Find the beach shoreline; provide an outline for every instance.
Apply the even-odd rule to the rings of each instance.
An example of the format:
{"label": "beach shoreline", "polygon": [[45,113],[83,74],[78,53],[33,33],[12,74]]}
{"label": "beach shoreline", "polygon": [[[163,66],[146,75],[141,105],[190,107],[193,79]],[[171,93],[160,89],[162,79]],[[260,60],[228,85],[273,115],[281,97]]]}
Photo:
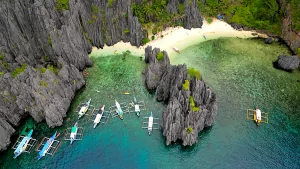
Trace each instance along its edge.
{"label": "beach shoreline", "polygon": [[173,50],[174,46],[180,50],[186,49],[185,48],[198,43],[213,39],[224,37],[248,38],[263,37],[268,37],[264,34],[258,33],[254,31],[241,31],[233,29],[228,23],[215,19],[214,19],[212,23],[208,24],[205,20],[203,23],[202,28],[192,28],[191,30],[185,29],[182,27],[167,27],[164,31],[160,32],[155,35],[155,39],[151,41],[145,45],[138,47],[132,45],[128,42],[125,43],[121,41],[111,46],[104,45],[103,49],[95,47],[93,47],[91,52],[90,57],[95,56],[105,56],[115,54],[120,54],[125,51],[130,50],[133,55],[143,57],[145,52],[144,49],[148,46],[156,47],[166,51],[171,59],[176,55],[179,55]]}

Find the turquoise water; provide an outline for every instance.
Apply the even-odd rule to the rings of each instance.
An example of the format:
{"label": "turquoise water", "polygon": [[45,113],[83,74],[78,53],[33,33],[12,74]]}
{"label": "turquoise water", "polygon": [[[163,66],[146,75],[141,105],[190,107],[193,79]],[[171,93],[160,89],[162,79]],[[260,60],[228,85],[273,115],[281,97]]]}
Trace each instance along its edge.
{"label": "turquoise water", "polygon": [[[28,124],[24,124],[20,130],[25,126],[33,123],[39,133],[35,137],[40,138],[44,132],[48,137],[56,130],[62,132],[75,123],[77,115],[74,111],[75,107],[81,102],[92,98],[92,104],[98,109],[103,103],[108,107],[113,104],[114,98],[121,102],[128,102],[132,101],[132,95],[125,95],[124,92],[135,94],[138,100],[145,100],[147,111],[142,113],[140,119],[133,113],[125,114],[123,122],[118,118],[110,118],[105,125],[99,125],[93,130],[93,123],[86,117],[79,120],[79,125],[85,128],[84,136],[82,141],[75,141],[71,146],[68,141],[64,141],[54,157],[48,156],[37,162],[37,151],[29,154],[23,154],[13,161],[13,149],[1,154],[0,165],[4,168],[134,168],[256,168],[299,168],[300,164],[299,105],[299,99],[300,83],[295,82],[300,78],[299,70],[289,73],[274,69],[271,62],[276,60],[278,54],[289,52],[286,48],[277,44],[271,45],[265,45],[261,40],[220,39],[205,42],[189,47],[182,51],[180,55],[176,55],[171,59],[172,64],[186,63],[188,67],[198,68],[204,79],[217,94],[219,109],[215,124],[199,134],[199,142],[192,147],[181,146],[179,141],[169,146],[165,146],[165,140],[160,131],[154,131],[152,135],[148,136],[147,131],[141,128],[144,116],[148,116],[151,110],[156,117],[160,117],[160,113],[166,105],[156,102],[155,96],[150,94],[144,87],[144,82],[141,74],[147,65],[137,57],[117,55],[92,57],[94,66],[87,69],[88,74],[86,78],[87,86],[79,92],[73,102],[63,126],[55,129],[47,129],[45,124],[35,124],[29,120]],[[262,124],[258,127],[251,121],[246,120],[246,108],[255,108],[256,104],[260,106],[263,111],[269,112],[269,124]],[[58,139],[62,140],[62,136]]]}

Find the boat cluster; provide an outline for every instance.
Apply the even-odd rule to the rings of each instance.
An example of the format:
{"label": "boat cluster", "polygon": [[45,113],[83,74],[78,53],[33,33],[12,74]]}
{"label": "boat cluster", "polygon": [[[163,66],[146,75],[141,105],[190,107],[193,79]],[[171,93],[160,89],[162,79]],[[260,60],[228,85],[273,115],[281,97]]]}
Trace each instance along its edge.
{"label": "boat cluster", "polygon": [[[130,104],[122,103],[121,104],[116,100],[113,106],[109,107],[109,111],[105,111],[105,105],[101,106],[100,108],[95,111],[95,107],[91,103],[91,98],[87,102],[81,103],[77,106],[76,111],[78,114],[78,120],[84,116],[89,116],[89,120],[93,122],[93,129],[100,123],[105,124],[109,117],[118,117],[123,121],[123,114],[126,113],[135,112],[139,118],[141,110],[146,110],[146,106],[144,101],[137,101],[136,97],[134,97],[133,102],[129,103]],[[59,137],[60,133],[55,132],[50,138],[44,137],[37,147],[35,151],[39,151],[38,156],[38,160],[48,154],[53,156],[59,147],[62,141],[55,140]],[[21,153],[25,152],[30,153],[38,140],[31,138],[33,131],[31,129],[27,136],[20,136],[17,140],[13,147],[14,151],[14,158],[17,158]],[[81,140],[83,136],[84,129],[78,125],[77,121],[74,126],[70,128],[67,128],[64,136],[64,140],[69,140],[71,145],[75,140]],[[158,120],[158,118],[153,118],[152,111],[149,117],[143,117],[149,121],[143,123],[141,128],[148,129],[149,136],[153,129],[158,129],[158,123],[153,121]]]}

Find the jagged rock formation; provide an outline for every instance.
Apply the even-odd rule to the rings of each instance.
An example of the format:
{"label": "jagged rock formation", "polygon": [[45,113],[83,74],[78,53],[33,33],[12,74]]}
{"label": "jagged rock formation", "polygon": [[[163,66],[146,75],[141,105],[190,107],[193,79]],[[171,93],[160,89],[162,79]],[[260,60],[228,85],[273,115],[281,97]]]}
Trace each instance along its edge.
{"label": "jagged rock formation", "polygon": [[285,42],[290,48],[295,53],[296,53],[298,48],[300,48],[300,32],[299,30],[297,31],[292,28],[293,23],[294,25],[293,20],[292,11],[295,12],[299,12],[299,7],[298,5],[298,9],[295,9],[291,10],[291,2],[286,0],[277,0],[277,2],[282,10],[284,11],[284,17],[282,21],[282,37]]}
{"label": "jagged rock formation", "polygon": [[300,60],[298,56],[297,55],[291,56],[280,55],[279,57],[278,55],[278,58],[276,62],[277,62],[277,66],[282,69],[287,71],[295,69],[299,67]]}
{"label": "jagged rock formation", "polygon": [[[13,127],[17,127],[21,119],[29,115],[39,122],[45,120],[50,127],[60,126],[64,118],[76,91],[85,84],[83,77],[80,71],[92,64],[88,56],[91,51],[92,45],[98,47],[102,48],[105,44],[112,45],[120,41],[129,42],[133,45],[140,46],[143,35],[142,28],[137,17],[133,16],[130,6],[132,2],[138,3],[142,0],[115,0],[111,6],[105,0],[69,0],[69,10],[58,11],[56,8],[57,0],[16,0],[12,1],[8,0],[3,0],[0,5],[0,86],[0,151],[5,150],[9,143],[8,139],[14,131]],[[203,25],[195,18],[200,14],[194,10],[198,8],[194,0],[186,12],[193,16],[184,18],[185,26],[189,28]],[[12,76],[12,72],[23,65],[25,69]],[[47,66],[52,66],[58,69],[57,73],[53,71]]]}
{"label": "jagged rock formation", "polygon": [[7,145],[11,144],[10,143],[10,137],[15,131],[11,125],[9,124],[8,123],[5,119],[1,118],[0,119],[0,131],[1,135],[0,140],[0,150],[5,150]]}
{"label": "jagged rock formation", "polygon": [[[163,50],[164,58],[159,61],[156,57],[160,49],[156,48],[152,49],[149,45],[145,50],[145,62],[150,64],[145,71],[145,79],[146,87],[151,90],[156,90],[157,100],[168,102],[167,108],[163,111],[161,127],[164,136],[166,136],[166,144],[168,145],[172,142],[174,142],[179,139],[183,141],[182,145],[191,145],[197,142],[198,137],[198,133],[206,127],[210,126],[214,123],[217,111],[216,95],[206,84],[203,79],[199,81],[195,76],[191,78],[187,70],[186,65],[182,65],[174,66],[170,65],[168,54]],[[182,87],[187,79],[189,82],[189,86],[187,90]],[[192,108],[191,102],[194,102],[195,106],[201,108],[198,110]],[[192,97],[194,101],[190,101]]]}

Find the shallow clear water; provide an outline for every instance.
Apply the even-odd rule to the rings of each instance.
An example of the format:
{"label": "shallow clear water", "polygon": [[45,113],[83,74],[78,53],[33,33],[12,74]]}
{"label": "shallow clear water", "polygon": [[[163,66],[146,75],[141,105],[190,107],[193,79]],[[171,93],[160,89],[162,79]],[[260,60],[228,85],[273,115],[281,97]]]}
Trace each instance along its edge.
{"label": "shallow clear water", "polygon": [[[299,70],[289,73],[272,68],[272,61],[276,60],[278,54],[289,52],[286,48],[277,44],[271,45],[265,45],[261,40],[218,39],[205,42],[187,48],[179,54],[174,55],[171,60],[172,64],[179,64],[186,63],[188,67],[193,67],[199,69],[204,79],[217,94],[219,110],[214,126],[205,130],[199,134],[199,142],[191,147],[182,147],[178,141],[169,146],[165,146],[165,140],[160,131],[155,131],[149,137],[146,130],[141,129],[143,118],[139,118],[133,113],[124,115],[123,122],[118,118],[110,118],[105,125],[99,125],[93,130],[93,123],[86,117],[79,120],[79,125],[85,127],[85,133],[82,141],[75,141],[71,146],[68,141],[64,141],[54,157],[48,156],[37,162],[37,153],[23,154],[15,160],[12,159],[13,149],[1,154],[0,165],[4,168],[152,168],[271,168],[299,168],[300,150],[299,122],[300,118],[299,101],[300,83],[295,82],[300,78]],[[97,108],[104,104],[108,107],[112,105],[115,98],[120,102],[128,102],[132,101],[132,95],[125,95],[124,92],[135,94],[138,100],[145,100],[147,111],[142,113],[141,117],[148,116],[151,110],[158,118],[165,105],[155,101],[155,96],[150,94],[145,88],[141,73],[147,65],[138,57],[128,56],[122,61],[122,55],[103,56],[92,57],[94,66],[86,70],[90,74],[86,77],[87,85],[83,90],[79,91],[70,108],[67,119],[62,127],[54,129],[47,129],[45,124],[36,125],[37,129],[49,136],[55,130],[63,131],[67,127],[71,127],[75,122],[77,118],[74,108],[81,102],[92,98],[92,104]],[[264,111],[269,112],[269,124],[262,124],[258,127],[251,121],[246,120],[246,108],[255,108],[256,104]],[[35,137],[42,137],[41,132]]]}

